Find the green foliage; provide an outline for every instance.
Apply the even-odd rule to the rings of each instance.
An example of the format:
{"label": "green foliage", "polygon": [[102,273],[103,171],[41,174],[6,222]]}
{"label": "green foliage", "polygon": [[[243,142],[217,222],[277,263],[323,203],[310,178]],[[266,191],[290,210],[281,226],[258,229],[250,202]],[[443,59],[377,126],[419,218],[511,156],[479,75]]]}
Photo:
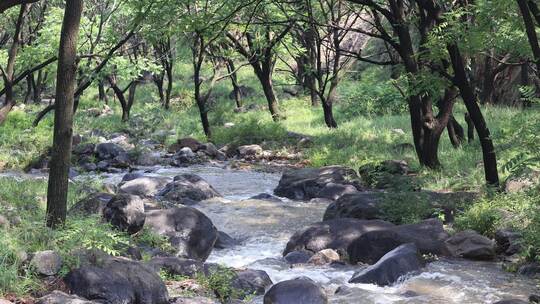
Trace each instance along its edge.
{"label": "green foliage", "polygon": [[196,280],[207,289],[214,291],[219,300],[223,303],[227,303],[231,299],[239,298],[241,296],[241,292],[233,287],[232,284],[233,279],[236,277],[236,273],[230,268],[225,267],[221,266],[217,266],[217,268],[211,269],[207,275],[199,274],[196,276]]}
{"label": "green foliage", "polygon": [[394,85],[395,80],[385,80],[381,81],[385,72],[377,68],[370,68],[362,73],[362,82],[343,81],[339,88],[339,115],[342,115],[345,120],[353,119],[359,116],[393,114],[401,114],[407,112],[407,102]]}
{"label": "green foliage", "polygon": [[398,224],[407,224],[419,222],[434,215],[437,209],[431,205],[429,198],[426,193],[418,192],[389,192],[384,194],[381,206],[383,214],[385,220]]}
{"label": "green foliage", "polygon": [[455,227],[459,230],[464,230],[471,229],[488,236],[493,237],[499,225],[502,218],[502,214],[500,209],[493,205],[493,201],[488,199],[482,199],[466,210],[456,218]]}
{"label": "green foliage", "polygon": [[144,246],[161,249],[162,251],[170,253],[174,253],[175,251],[174,247],[170,243],[166,237],[157,234],[147,227],[145,227],[139,232],[133,236],[133,241],[138,244]]}

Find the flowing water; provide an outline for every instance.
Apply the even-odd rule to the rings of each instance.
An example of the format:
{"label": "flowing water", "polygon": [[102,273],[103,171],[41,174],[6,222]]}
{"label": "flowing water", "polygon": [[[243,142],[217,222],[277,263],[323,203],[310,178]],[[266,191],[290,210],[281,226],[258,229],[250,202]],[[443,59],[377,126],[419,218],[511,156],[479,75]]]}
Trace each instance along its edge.
{"label": "flowing water", "polygon": [[[215,250],[207,261],[234,267],[241,267],[265,270],[269,275],[274,283],[304,275],[322,284],[330,294],[331,303],[356,303],[360,304],[389,303],[422,303],[439,304],[458,303],[462,304],[489,303],[504,299],[515,298],[526,300],[529,295],[538,291],[534,281],[505,272],[498,263],[475,262],[460,260],[441,260],[428,264],[423,272],[403,279],[392,287],[380,287],[369,284],[352,284],[346,283],[358,267],[348,266],[337,268],[326,266],[304,266],[291,268],[282,258],[282,252],[290,236],[297,230],[322,219],[326,205],[292,201],[284,199],[282,203],[248,199],[260,193],[272,193],[278,182],[281,175],[249,171],[238,171],[209,166],[195,166],[187,168],[164,168],[160,167],[148,168],[149,175],[174,176],[183,173],[195,173],[204,178],[222,194],[225,199],[203,202],[195,206],[208,216],[219,229],[242,241],[241,245],[225,250]],[[105,181],[117,184],[123,175],[104,175]],[[254,299],[254,303],[262,303],[261,297]],[[334,294],[338,287],[340,292]]]}

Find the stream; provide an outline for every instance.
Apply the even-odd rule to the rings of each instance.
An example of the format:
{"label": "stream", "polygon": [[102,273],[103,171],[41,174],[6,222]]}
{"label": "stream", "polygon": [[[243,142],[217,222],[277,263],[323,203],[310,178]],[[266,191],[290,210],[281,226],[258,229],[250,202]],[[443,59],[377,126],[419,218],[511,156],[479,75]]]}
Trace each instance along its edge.
{"label": "stream", "polygon": [[[432,304],[453,303],[491,303],[504,299],[517,298],[526,300],[530,294],[538,291],[534,281],[503,271],[500,263],[442,259],[427,265],[423,272],[403,279],[398,283],[390,287],[380,287],[369,284],[352,284],[346,283],[360,266],[344,266],[337,268],[310,265],[290,267],[282,258],[282,252],[289,238],[295,231],[322,219],[327,204],[296,202],[285,199],[281,202],[252,200],[248,198],[261,193],[272,193],[280,178],[279,174],[224,169],[216,166],[193,166],[186,168],[152,167],[145,169],[146,175],[173,176],[184,173],[194,173],[204,178],[224,196],[225,200],[202,202],[195,206],[210,218],[217,228],[242,241],[240,245],[224,250],[214,250],[207,262],[217,263],[232,267],[258,269],[266,271],[274,283],[302,276],[308,277],[324,286],[330,296],[330,303],[357,303],[361,304],[388,303],[428,303]],[[110,183],[119,183],[124,174],[104,174],[99,177]],[[96,178],[96,175],[80,175],[77,179]],[[253,303],[262,303],[262,297],[253,298]],[[341,291],[334,295],[339,286]]]}

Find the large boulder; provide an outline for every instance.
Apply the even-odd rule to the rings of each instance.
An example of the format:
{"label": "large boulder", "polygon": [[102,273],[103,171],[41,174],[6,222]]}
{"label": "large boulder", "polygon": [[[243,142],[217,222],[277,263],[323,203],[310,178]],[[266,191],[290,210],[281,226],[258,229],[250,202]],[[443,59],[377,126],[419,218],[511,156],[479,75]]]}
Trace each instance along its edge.
{"label": "large boulder", "polygon": [[351,243],[365,233],[378,230],[384,230],[395,226],[391,223],[379,220],[361,220],[345,218],[320,222],[311,225],[295,233],[290,239],[283,254],[284,256],[293,251],[310,251],[315,253],[328,248],[336,250],[339,253],[346,253]]}
{"label": "large boulder", "polygon": [[103,210],[103,217],[114,226],[121,230],[126,231],[131,234],[133,234],[141,230],[145,222],[146,215],[144,214],[145,209],[143,200],[138,196],[127,194],[119,194],[115,196],[108,202]]}
{"label": "large boulder", "polygon": [[218,236],[217,230],[210,219],[196,209],[189,207],[181,206],[181,207],[159,210],[150,211],[146,213],[146,225],[159,234],[168,237],[169,241],[177,250],[177,256],[204,261],[208,258],[213,248]]}
{"label": "large boulder", "polygon": [[222,197],[213,187],[200,177],[194,174],[182,174],[174,177],[174,181],[166,185],[165,188],[158,193],[159,196],[168,201],[186,205],[191,205],[201,201],[215,197]]}
{"label": "large boulder", "polygon": [[140,262],[130,260],[123,258],[111,258],[104,261],[101,267],[106,270],[117,274],[127,280],[132,287],[135,293],[135,304],[167,304],[169,299],[167,289],[160,277],[149,267]]}
{"label": "large boulder", "polygon": [[49,294],[38,299],[35,303],[38,304],[98,304],[99,302],[90,301],[73,295],[69,295],[63,292],[59,291],[54,291]]}
{"label": "large boulder", "polygon": [[62,259],[60,255],[54,251],[50,250],[36,252],[31,259],[30,264],[35,271],[39,274],[47,276],[51,276],[55,275],[59,272],[61,268],[63,263]]}
{"label": "large boulder", "polygon": [[202,262],[196,260],[179,258],[177,257],[155,257],[146,263],[151,267],[158,273],[161,271],[164,271],[172,275],[176,275],[193,278],[199,273],[204,272],[204,266]]}
{"label": "large boulder", "polygon": [[84,216],[93,215],[95,214],[102,215],[104,209],[107,204],[114,196],[114,195],[107,193],[95,193],[90,195],[78,202],[70,208],[69,213],[73,215],[77,215]]}
{"label": "large boulder", "polygon": [[356,193],[352,193],[341,196],[338,200],[330,204],[327,208],[324,215],[323,220],[328,220],[340,218],[373,219],[380,219],[382,215],[380,205],[382,201],[381,193],[371,192],[358,192]]}
{"label": "large boulder", "polygon": [[375,264],[355,273],[348,283],[355,283],[376,284],[380,286],[385,286],[393,284],[401,277],[409,273],[420,270],[423,266],[423,262],[420,257],[417,247],[414,244],[411,243],[402,245],[387,253]]}
{"label": "large boulder", "polygon": [[495,234],[496,248],[497,253],[502,253],[506,255],[512,255],[521,252],[523,248],[523,238],[521,233],[507,229],[501,229],[497,230]]}
{"label": "large boulder", "polygon": [[231,248],[239,244],[239,242],[226,233],[222,231],[218,231],[218,237],[214,245],[215,250],[216,249],[224,249]]}
{"label": "large boulder", "polygon": [[142,176],[137,178],[130,180],[124,182],[119,185],[119,192],[124,193],[141,196],[142,197],[150,197],[154,196],[168,184],[171,180],[167,177]]}
{"label": "large boulder", "polygon": [[296,304],[300,303],[319,304],[324,304],[328,303],[328,298],[323,288],[308,278],[297,278],[297,279],[282,281],[272,286],[264,296],[264,304]]}
{"label": "large boulder", "polygon": [[235,271],[235,275],[230,286],[241,293],[237,296],[242,299],[248,296],[255,295],[262,295],[265,293],[266,289],[270,287],[273,283],[269,276],[265,271],[261,270],[244,269]]}
{"label": "large boulder", "polygon": [[329,191],[321,193],[321,192],[327,185],[331,184],[334,189],[336,184],[341,185],[354,185],[354,181],[358,178],[355,171],[349,168],[338,166],[329,166],[331,167],[315,168],[291,169],[285,171],[282,176],[277,188],[273,192],[279,196],[297,200],[311,200],[309,199],[320,197],[319,195],[329,196]]}
{"label": "large boulder", "polygon": [[101,143],[96,146],[95,151],[96,157],[100,160],[111,160],[124,154],[126,154],[126,151],[120,146],[114,143],[108,142],[106,143]]}
{"label": "large boulder", "polygon": [[114,272],[93,266],[86,266],[70,271],[64,279],[64,281],[71,292],[77,295],[85,298],[91,300],[105,301],[110,304],[120,304],[135,303],[135,291],[129,281],[125,278]]}
{"label": "large boulder", "polygon": [[455,234],[446,241],[446,244],[451,254],[458,257],[475,260],[492,260],[495,256],[495,243],[488,238],[483,236],[472,230],[466,230]]}
{"label": "large boulder", "polygon": [[423,254],[431,254],[440,256],[449,254],[445,242],[450,237],[444,229],[442,222],[437,219],[431,219],[415,224],[393,226],[383,230],[372,231],[365,233],[353,241],[351,243],[347,250],[350,262],[354,264],[360,262],[370,264],[377,262],[380,258],[393,249],[403,244],[410,243],[414,243],[418,249]]}

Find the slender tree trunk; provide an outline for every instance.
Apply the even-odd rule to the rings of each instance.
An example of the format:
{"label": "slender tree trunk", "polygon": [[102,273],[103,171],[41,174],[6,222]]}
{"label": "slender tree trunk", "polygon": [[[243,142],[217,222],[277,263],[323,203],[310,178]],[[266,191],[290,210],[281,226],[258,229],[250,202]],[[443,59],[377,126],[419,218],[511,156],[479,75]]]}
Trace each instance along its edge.
{"label": "slender tree trunk", "polygon": [[459,124],[453,115],[451,115],[449,120],[448,123],[447,128],[450,141],[452,144],[454,148],[459,148],[462,144],[464,140],[465,136],[463,127]]}
{"label": "slender tree trunk", "polygon": [[227,69],[230,74],[229,78],[230,78],[233,89],[233,94],[237,109],[242,107],[242,99],[240,85],[239,87],[238,80],[236,71],[236,68],[232,59],[227,59],[226,62]]}
{"label": "slender tree trunk", "polygon": [[259,79],[268,104],[268,107],[274,121],[278,121],[282,119],[279,109],[278,105],[278,101],[274,91],[273,85],[271,77],[268,73],[260,72],[256,73]]}
{"label": "slender tree trunk", "polygon": [[41,98],[42,92],[44,88],[44,84],[48,73],[41,70],[39,70],[37,75],[37,79],[33,77],[33,92],[34,94],[33,99],[35,104],[40,104],[42,100]]}
{"label": "slender tree trunk", "polygon": [[26,104],[30,103],[33,90],[32,82],[34,81],[33,78],[33,74],[31,74],[26,77],[26,82],[27,88],[26,90],[24,103]]}
{"label": "slender tree trunk", "polygon": [[67,206],[68,182],[68,175],[70,164],[72,141],[73,111],[77,64],[77,43],[80,23],[83,7],[83,0],[66,0],[65,13],[61,33],[57,72],[54,129],[52,156],[51,158],[47,197],[47,226],[54,228],[65,222]]}
{"label": "slender tree trunk", "polygon": [[99,99],[100,101],[106,103],[104,104],[108,104],[108,97],[106,92],[105,85],[103,80],[100,80],[98,83],[98,91]]}
{"label": "slender tree trunk", "polygon": [[15,69],[16,58],[18,54],[21,41],[21,33],[25,18],[28,12],[30,6],[27,4],[22,4],[20,10],[18,18],[16,24],[15,31],[12,44],[8,52],[8,56],[6,68],[2,77],[4,78],[5,96],[5,103],[0,109],[0,126],[4,123],[9,113],[16,104],[15,98],[13,90],[14,73]]}
{"label": "slender tree trunk", "polygon": [[477,99],[467,77],[462,55],[457,45],[453,44],[449,44],[447,47],[450,57],[455,75],[455,84],[459,89],[469,114],[478,134],[482,149],[485,174],[485,178],[488,185],[498,187],[499,185],[499,180],[496,154],[491,137],[490,132],[477,102]]}
{"label": "slender tree trunk", "polygon": [[170,104],[171,96],[173,85],[174,78],[173,73],[173,62],[171,61],[167,67],[166,69],[167,79],[167,86],[165,92],[165,103],[164,105],[167,110],[170,108]]}
{"label": "slender tree trunk", "polygon": [[516,0],[518,4],[524,23],[529,43],[534,57],[534,61],[537,67],[538,73],[540,73],[540,46],[536,32],[534,21],[531,15],[530,9],[527,3],[527,0]]}
{"label": "slender tree trunk", "polygon": [[136,97],[136,91],[138,86],[140,82],[141,81],[137,80],[133,82],[132,82],[129,88],[128,96],[127,109],[127,120],[125,120],[125,121],[129,120],[130,112],[135,101]]}
{"label": "slender tree trunk", "polygon": [[126,122],[127,121],[129,120],[129,115],[128,104],[125,97],[124,92],[123,90],[119,88],[114,77],[115,76],[111,76],[107,78],[115,95],[118,99],[121,106],[122,112],[122,121]]}
{"label": "slender tree trunk", "polygon": [[158,75],[154,75],[153,78],[154,84],[155,84],[158,91],[159,96],[161,105],[164,107],[166,107],[165,93],[164,90],[164,73],[162,73]]}
{"label": "slender tree trunk", "polygon": [[464,118],[467,124],[467,134],[468,142],[471,143],[474,141],[475,127],[473,122],[471,118],[469,113],[465,113]]}

